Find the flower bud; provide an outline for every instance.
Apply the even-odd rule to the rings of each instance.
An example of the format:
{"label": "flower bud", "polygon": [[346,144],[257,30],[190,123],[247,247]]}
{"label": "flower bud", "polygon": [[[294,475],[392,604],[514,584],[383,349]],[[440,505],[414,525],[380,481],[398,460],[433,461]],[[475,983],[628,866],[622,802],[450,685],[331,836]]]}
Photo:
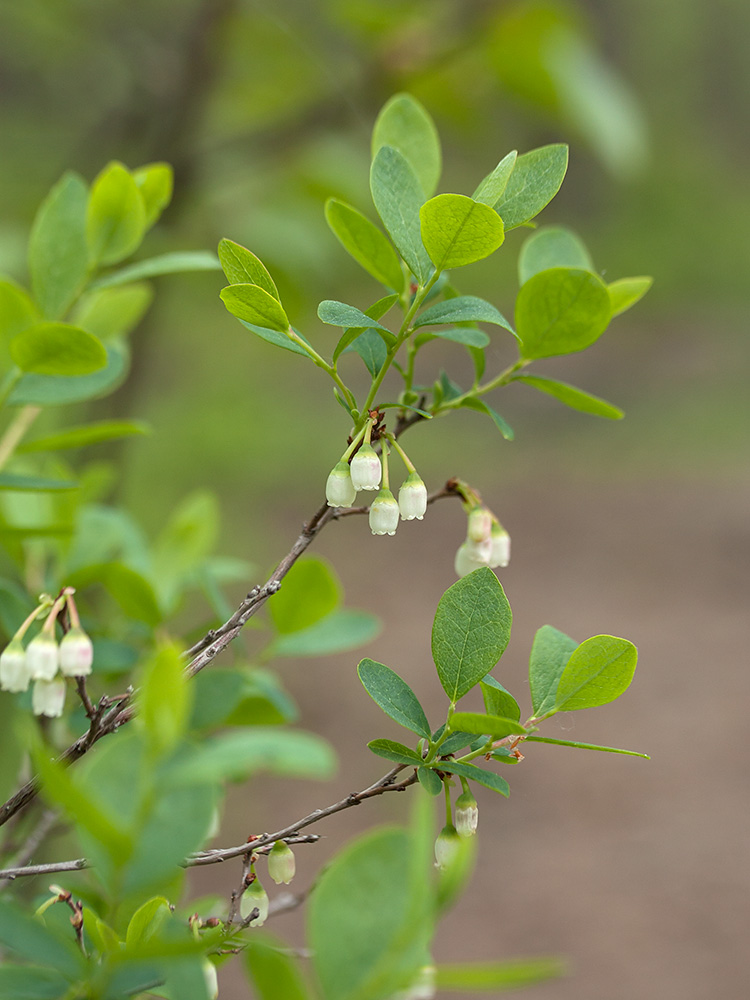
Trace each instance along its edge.
{"label": "flower bud", "polygon": [[57,672],[59,659],[58,645],[53,636],[43,631],[32,639],[26,649],[27,668],[31,679],[51,681]]}
{"label": "flower bud", "polygon": [[457,576],[462,577],[479,568],[488,566],[492,548],[492,541],[488,539],[481,542],[465,541],[459,548],[456,554],[454,567]]}
{"label": "flower bud", "polygon": [[296,869],[296,862],[294,854],[290,847],[283,841],[277,841],[268,855],[268,871],[270,876],[276,884],[289,884],[294,876]]}
{"label": "flower bud", "polygon": [[243,894],[241,898],[240,906],[240,910],[243,920],[247,919],[256,907],[259,911],[258,915],[249,922],[249,926],[259,927],[263,925],[268,917],[269,903],[269,899],[265,890],[257,878],[256,878]]}
{"label": "flower bud", "polygon": [[62,715],[66,691],[65,682],[61,676],[53,680],[39,679],[35,680],[32,695],[32,708],[34,715],[43,715],[49,717],[58,717]]}
{"label": "flower bud", "polygon": [[370,444],[364,442],[352,459],[350,467],[352,484],[355,490],[377,490],[380,485],[382,471],[380,459]]}
{"label": "flower bud", "polygon": [[481,542],[489,539],[491,534],[492,524],[492,517],[489,511],[483,507],[475,507],[470,513],[468,519],[468,524],[467,539],[474,542]]}
{"label": "flower bud", "polygon": [[62,639],[59,648],[59,663],[62,674],[75,677],[85,676],[91,674],[93,657],[93,647],[91,639],[80,627],[72,627]]}
{"label": "flower bud", "polygon": [[460,837],[468,837],[472,836],[476,833],[478,822],[478,808],[476,800],[470,791],[465,791],[457,799],[455,805],[455,819],[456,829]]}
{"label": "flower bud", "polygon": [[496,522],[492,527],[491,537],[492,549],[489,562],[490,568],[501,567],[507,567],[510,560],[510,546],[511,542],[510,535],[501,525]]}
{"label": "flower bud", "polygon": [[427,505],[427,494],[425,484],[416,472],[411,472],[400,488],[398,496],[398,502],[401,520],[423,519]]}
{"label": "flower bud", "polygon": [[27,690],[30,678],[25,651],[19,639],[13,639],[0,655],[0,689],[12,692],[21,692]]}
{"label": "flower bud", "polygon": [[326,495],[328,506],[335,507],[351,507],[356,498],[356,491],[352,483],[349,463],[341,460],[333,469],[329,475],[326,485]]}
{"label": "flower bud", "polygon": [[436,867],[442,870],[449,868],[456,857],[460,847],[460,840],[459,835],[455,827],[451,824],[447,824],[441,831],[435,843],[435,849]]}
{"label": "flower bud", "polygon": [[390,490],[384,488],[380,491],[370,507],[369,516],[369,523],[373,535],[394,535],[399,521],[399,505]]}

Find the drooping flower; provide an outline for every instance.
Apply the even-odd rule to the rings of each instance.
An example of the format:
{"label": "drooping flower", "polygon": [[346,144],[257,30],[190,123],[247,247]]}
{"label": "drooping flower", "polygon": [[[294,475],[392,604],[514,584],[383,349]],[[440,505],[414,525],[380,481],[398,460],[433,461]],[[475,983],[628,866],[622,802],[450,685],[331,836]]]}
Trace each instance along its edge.
{"label": "drooping flower", "polygon": [[382,471],[380,458],[370,444],[365,441],[352,459],[350,467],[352,484],[355,490],[366,490],[371,491],[379,488],[381,480]]}
{"label": "drooping flower", "polygon": [[382,488],[373,502],[369,512],[369,523],[373,535],[394,535],[399,521],[399,507],[398,503],[389,489]]}
{"label": "drooping flower", "polygon": [[356,499],[356,491],[352,483],[350,465],[342,459],[333,469],[329,475],[326,485],[326,495],[328,507],[351,507]]}
{"label": "drooping flower", "polygon": [[268,895],[258,879],[256,878],[242,895],[240,905],[240,911],[244,921],[247,919],[256,907],[259,911],[257,916],[250,920],[248,926],[259,927],[263,925],[268,917],[269,903]]}
{"label": "drooping flower", "polygon": [[25,651],[19,639],[13,639],[0,654],[0,689],[11,692],[22,692],[28,689],[30,677]]}
{"label": "drooping flower", "polygon": [[423,519],[427,505],[427,494],[425,485],[418,473],[412,471],[399,489],[398,500],[400,515],[402,520]]}
{"label": "drooping flower", "polygon": [[457,832],[461,837],[468,837],[473,836],[476,832],[478,824],[478,806],[475,798],[470,791],[464,791],[457,799],[455,803],[455,824]]}
{"label": "drooping flower", "polygon": [[457,576],[464,577],[474,570],[483,567],[489,566],[492,548],[492,543],[490,539],[478,542],[467,539],[459,548],[456,554],[454,566]]}
{"label": "drooping flower", "polygon": [[65,680],[60,676],[52,680],[42,679],[35,679],[32,695],[32,710],[35,715],[43,715],[49,717],[61,717],[63,710],[66,691]]}
{"label": "drooping flower", "polygon": [[35,680],[44,680],[51,681],[57,672],[59,660],[59,648],[54,636],[43,629],[39,634],[32,639],[26,649],[27,666],[30,677]]}
{"label": "drooping flower", "polygon": [[88,635],[79,627],[73,626],[61,640],[59,648],[59,661],[60,669],[63,675],[76,677],[89,675],[92,671],[93,653],[93,644]]}
{"label": "drooping flower", "polygon": [[460,837],[455,827],[451,824],[447,824],[441,831],[436,840],[435,845],[435,849],[436,867],[442,870],[449,868],[453,862],[460,848]]}
{"label": "drooping flower", "polygon": [[284,841],[277,841],[268,855],[268,871],[270,876],[276,884],[289,884],[294,876],[296,869],[296,860],[293,851]]}
{"label": "drooping flower", "polygon": [[491,537],[492,548],[489,561],[490,568],[501,567],[507,567],[510,560],[510,553],[511,541],[509,533],[497,522],[493,522]]}

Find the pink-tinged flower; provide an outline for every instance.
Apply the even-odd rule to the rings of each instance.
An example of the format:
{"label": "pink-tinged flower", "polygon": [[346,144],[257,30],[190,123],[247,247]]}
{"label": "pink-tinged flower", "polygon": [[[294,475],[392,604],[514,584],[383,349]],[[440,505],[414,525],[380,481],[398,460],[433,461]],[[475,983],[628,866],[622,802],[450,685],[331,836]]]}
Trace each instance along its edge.
{"label": "pink-tinged flower", "polygon": [[269,899],[265,890],[257,878],[256,878],[243,894],[241,898],[240,906],[240,910],[243,920],[247,920],[253,910],[257,908],[259,912],[257,916],[250,920],[248,926],[259,927],[263,925],[268,917],[269,903]]}
{"label": "pink-tinged flower", "polygon": [[401,520],[423,519],[427,505],[427,494],[425,484],[416,472],[411,472],[400,488],[398,496],[398,502]]}
{"label": "pink-tinged flower", "polygon": [[351,507],[356,499],[356,491],[352,483],[350,467],[346,461],[340,461],[333,469],[329,475],[326,485],[326,495],[328,507]]}
{"label": "pink-tinged flower", "polygon": [[35,715],[43,715],[49,717],[58,717],[62,715],[66,691],[65,681],[61,676],[52,680],[40,679],[35,680],[32,695],[32,710]]}
{"label": "pink-tinged flower", "polygon": [[373,535],[394,535],[399,521],[399,505],[389,489],[384,488],[380,491],[370,507],[369,516],[369,523]]}
{"label": "pink-tinged flower", "polygon": [[89,675],[92,671],[93,651],[93,644],[88,635],[79,627],[72,627],[61,640],[59,648],[59,664],[63,675],[76,677]]}
{"label": "pink-tinged flower", "polygon": [[454,566],[457,576],[462,577],[479,568],[489,566],[492,548],[491,539],[479,542],[475,542],[468,540],[462,543],[456,554]]}
{"label": "pink-tinged flower", "polygon": [[363,443],[352,459],[350,466],[352,483],[355,490],[365,490],[370,491],[378,489],[380,485],[382,471],[380,458],[369,443]]}
{"label": "pink-tinged flower", "polygon": [[43,630],[32,639],[26,649],[27,666],[30,677],[35,680],[44,680],[51,681],[57,672],[59,660],[59,649],[54,637]]}
{"label": "pink-tinged flower", "polygon": [[481,542],[489,539],[491,534],[492,524],[492,515],[485,507],[476,507],[469,513],[467,539],[474,542]]}
{"label": "pink-tinged flower", "polygon": [[511,539],[507,531],[499,523],[494,523],[492,529],[491,537],[492,549],[489,562],[490,568],[501,567],[507,567],[510,560]]}
{"label": "pink-tinged flower", "polygon": [[468,837],[473,836],[476,832],[478,824],[478,806],[476,800],[470,791],[465,791],[457,799],[455,805],[455,822],[457,833],[462,837]]}
{"label": "pink-tinged flower", "polygon": [[441,831],[436,840],[435,845],[435,849],[436,867],[442,870],[449,868],[455,859],[460,848],[460,840],[459,835],[455,827],[451,824],[447,824]]}
{"label": "pink-tinged flower", "polygon": [[277,841],[268,855],[268,871],[270,876],[276,884],[289,884],[295,875],[296,867],[296,860],[293,851],[284,841]]}
{"label": "pink-tinged flower", "polygon": [[11,692],[22,692],[28,689],[30,677],[25,651],[19,639],[13,639],[0,655],[0,689]]}

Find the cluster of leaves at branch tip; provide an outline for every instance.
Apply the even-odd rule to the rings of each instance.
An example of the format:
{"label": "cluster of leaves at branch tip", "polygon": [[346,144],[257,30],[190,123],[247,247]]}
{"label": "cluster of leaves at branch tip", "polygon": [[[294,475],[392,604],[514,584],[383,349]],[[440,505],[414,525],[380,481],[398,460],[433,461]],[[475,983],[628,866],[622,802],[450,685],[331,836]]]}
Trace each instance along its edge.
{"label": "cluster of leaves at branch tip", "polygon": [[[373,129],[370,186],[373,204],[385,231],[358,209],[337,198],[327,201],[325,219],[344,249],[387,293],[365,309],[331,299],[319,303],[318,318],[343,330],[330,358],[291,324],[270,273],[252,252],[226,238],[219,244],[219,256],[229,284],[221,293],[225,306],[250,330],[269,343],[308,359],[334,381],[334,395],[352,422],[350,439],[359,440],[372,413],[394,408],[401,422],[412,415],[426,420],[464,407],[489,417],[508,441],[514,431],[483,397],[510,382],[526,385],[582,412],[616,420],[624,415],[618,407],[572,385],[526,370],[536,360],[581,351],[600,338],[612,318],[629,308],[649,289],[651,278],[639,277],[604,283],[581,239],[561,226],[539,228],[521,245],[514,325],[492,303],[460,292],[450,272],[489,257],[504,245],[507,232],[530,224],[558,193],[568,166],[568,147],[556,143],[520,154],[513,149],[481,180],[472,194],[435,193],[441,174],[442,156],[438,132],[427,110],[412,95],[398,94],[385,104]],[[368,438],[354,455],[347,450],[327,478],[326,502],[333,507],[352,507],[358,490],[375,490],[381,485],[375,455]],[[443,370],[431,386],[415,384],[416,354],[436,339],[454,341],[470,354],[476,375],[471,386],[463,389]],[[427,494],[420,479],[405,482],[396,501],[386,481],[371,507],[370,526],[374,534],[394,534],[400,519],[422,519]],[[478,567],[507,564],[510,541],[499,526],[490,549],[489,540],[466,540],[457,553],[456,572],[461,576]],[[492,342],[485,325],[510,333],[518,359],[488,378],[486,349]],[[341,363],[351,353],[359,354],[370,382],[364,396],[357,395]],[[397,400],[389,401],[382,388],[391,370],[404,382]],[[402,316],[389,326],[382,322],[398,307]]]}

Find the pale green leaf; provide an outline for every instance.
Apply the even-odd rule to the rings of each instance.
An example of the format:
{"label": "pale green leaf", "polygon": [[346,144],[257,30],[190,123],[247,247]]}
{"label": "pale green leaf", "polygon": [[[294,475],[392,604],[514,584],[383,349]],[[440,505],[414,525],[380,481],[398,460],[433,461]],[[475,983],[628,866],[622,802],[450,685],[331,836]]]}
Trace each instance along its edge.
{"label": "pale green leaf", "polygon": [[563,144],[554,144],[538,148],[517,157],[515,165],[501,198],[495,203],[494,208],[503,220],[506,232],[534,218],[552,199],[559,190],[565,175],[568,163],[568,147]]}
{"label": "pale green leaf", "polygon": [[642,753],[617,748],[573,741],[534,736],[528,736],[524,742],[536,742],[584,749],[639,757],[647,759],[651,759],[649,755]]}
{"label": "pale green leaf", "polygon": [[515,314],[516,328],[521,341],[521,355],[527,359],[536,359],[581,351],[596,341],[606,328],[611,316],[610,296],[606,286],[597,275],[581,269],[557,267],[537,273],[522,286],[517,297]]}
{"label": "pale green leaf", "polygon": [[563,382],[536,375],[517,375],[511,380],[527,384],[540,391],[552,396],[570,408],[586,413],[610,419],[621,419],[625,414],[617,407],[598,397]]}
{"label": "pale green leaf", "polygon": [[480,684],[486,711],[489,715],[494,715],[518,721],[520,720],[520,708],[514,697],[491,675],[487,675]]}
{"label": "pale green leaf", "polygon": [[106,346],[107,363],[105,367],[89,375],[73,376],[62,376],[27,374],[23,376],[10,393],[7,405],[14,406],[36,405],[43,406],[63,405],[101,397],[113,391],[123,382],[127,374],[129,365],[129,354],[127,346],[117,340]]}
{"label": "pale green leaf", "polygon": [[107,363],[107,353],[101,341],[94,335],[76,326],[58,322],[43,322],[30,327],[14,337],[9,347],[12,360],[24,373],[59,376],[78,376],[91,374],[105,368]]}
{"label": "pale green leaf", "polygon": [[369,612],[350,609],[341,609],[330,614],[315,624],[301,631],[277,637],[270,645],[269,652],[275,656],[291,657],[328,655],[357,647],[371,641],[380,632],[381,626],[379,619]]}
{"label": "pale green leaf", "polygon": [[274,626],[280,634],[291,634],[310,627],[335,610],[341,602],[342,588],[332,566],[320,557],[303,557],[296,562],[284,578],[280,589],[268,602],[269,615]]}
{"label": "pale green leaf", "polygon": [[608,285],[613,317],[620,314],[630,308],[640,300],[650,288],[653,283],[653,278],[645,276],[618,279]]}
{"label": "pale green leaf", "polygon": [[505,190],[516,163],[517,151],[513,150],[500,161],[491,173],[486,176],[479,185],[472,196],[473,200],[494,207],[500,200]]}
{"label": "pale green leaf", "polygon": [[544,624],[536,633],[532,646],[529,665],[529,682],[534,714],[538,719],[554,712],[557,689],[560,677],[577,643],[570,637],[551,626]]}
{"label": "pale green leaf", "polygon": [[16,450],[16,453],[22,453],[76,449],[107,441],[149,434],[151,429],[146,423],[111,420],[107,420],[76,427],[74,427],[21,444]]}
{"label": "pale green leaf", "polygon": [[88,189],[84,181],[77,174],[66,173],[52,189],[39,208],[32,227],[29,246],[29,266],[33,295],[44,316],[54,320],[63,315],[84,287],[89,271],[88,249],[86,239],[86,212],[88,197]]}
{"label": "pale green leaf", "polygon": [[588,250],[583,242],[575,233],[563,226],[550,226],[540,228],[525,240],[518,259],[519,281],[522,285],[536,273],[555,267],[569,267],[593,271],[594,265]]}
{"label": "pale green leaf", "polygon": [[573,651],[560,677],[555,702],[555,711],[573,711],[607,704],[621,695],[631,683],[637,665],[637,649],[629,640],[607,635],[599,635],[586,640]]}
{"label": "pale green leaf", "polygon": [[526,731],[517,719],[506,718],[474,712],[455,712],[451,720],[451,727],[459,731],[480,735],[489,736],[495,739],[501,739],[510,735],[524,735]]}
{"label": "pale green leaf", "polygon": [[518,959],[499,962],[438,965],[436,975],[438,989],[452,992],[477,991],[477,992],[514,990],[559,977],[565,973],[566,965],[562,960],[555,958],[535,958],[533,959]]}
{"label": "pale green leaf", "polygon": [[98,278],[89,285],[92,289],[116,286],[144,279],[168,274],[203,271],[221,271],[221,265],[215,254],[205,251],[182,251],[167,253],[137,262]]}
{"label": "pale green leaf", "polygon": [[75,323],[89,332],[104,340],[128,334],[136,327],[150,306],[154,296],[153,288],[145,283],[134,283],[127,285],[96,289],[83,297],[74,317]]}
{"label": "pale green leaf", "polygon": [[255,284],[262,288],[280,303],[280,298],[275,283],[265,266],[256,255],[242,246],[226,238],[220,241],[218,248],[218,256],[227,279],[232,284]]}
{"label": "pale green leaf", "polygon": [[376,280],[400,293],[404,287],[404,274],[398,257],[386,237],[368,218],[351,206],[337,199],[330,198],[326,203],[325,214],[329,227],[347,252]]}
{"label": "pale green leaf", "polygon": [[425,196],[415,173],[401,153],[389,146],[383,146],[373,160],[370,177],[370,184],[373,201],[384,225],[399,252],[420,283],[424,284],[433,270],[432,264],[422,243],[419,212],[425,200]]}
{"label": "pale green leaf", "polygon": [[396,722],[420,736],[430,739],[431,731],[423,709],[415,694],[406,682],[386,665],[365,657],[358,665],[358,675],[366,691],[385,713]]}
{"label": "pale green leaf", "polygon": [[284,333],[288,331],[290,324],[285,312],[278,300],[257,284],[242,283],[230,285],[221,290],[220,296],[229,312],[239,319],[254,325]]}
{"label": "pale green leaf", "polygon": [[155,162],[138,167],[131,173],[143,201],[145,214],[145,228],[150,229],[158,219],[171,200],[173,191],[173,168],[166,162]]}
{"label": "pale green leaf", "polygon": [[381,147],[388,146],[398,150],[414,170],[425,196],[429,197],[434,193],[440,177],[442,165],[441,149],[438,133],[432,118],[421,103],[408,93],[399,93],[390,98],[381,110],[375,122],[372,138],[372,157],[376,155]]}
{"label": "pale green leaf", "polygon": [[502,219],[488,206],[459,194],[441,194],[426,202],[420,209],[422,242],[430,258],[438,271],[470,264],[489,256],[503,244],[504,230]]}
{"label": "pale green leaf", "polygon": [[141,243],[146,227],[146,212],[144,200],[132,175],[120,162],[112,161],[104,168],[93,182],[87,208],[86,223],[86,235],[92,264],[105,265],[116,263],[133,253]]}

